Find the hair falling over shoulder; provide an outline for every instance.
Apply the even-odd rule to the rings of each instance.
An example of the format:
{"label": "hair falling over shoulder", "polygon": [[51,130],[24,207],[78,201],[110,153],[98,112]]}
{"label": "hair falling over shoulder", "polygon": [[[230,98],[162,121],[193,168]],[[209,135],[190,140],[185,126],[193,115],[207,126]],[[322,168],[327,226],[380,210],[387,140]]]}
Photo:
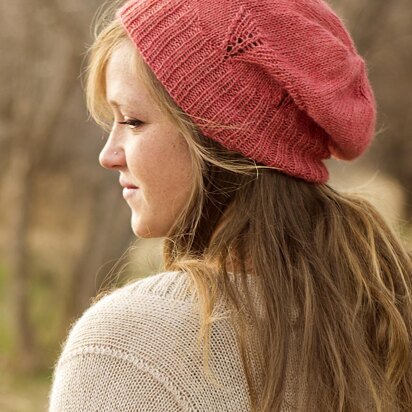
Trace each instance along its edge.
{"label": "hair falling over shoulder", "polygon": [[[358,196],[338,193],[326,184],[312,184],[259,165],[223,148],[198,132],[198,128],[175,104],[136,52],[135,60],[137,72],[160,107],[180,129],[190,148],[196,172],[191,200],[171,229],[165,241],[164,264],[166,270],[182,270],[189,273],[195,284],[201,312],[200,338],[204,341],[204,359],[208,365],[210,333],[214,320],[214,306],[222,296],[231,306],[250,392],[252,410],[259,412],[274,411],[399,412],[412,410],[412,259],[398,238],[370,203]],[[110,115],[105,99],[104,70],[111,51],[122,41],[129,41],[119,21],[114,20],[100,32],[90,51],[86,90],[89,110],[96,121],[103,125],[110,124]],[[247,275],[252,275],[259,299],[259,305],[254,305],[253,290],[248,287]],[[199,124],[205,119],[195,119]]]}
{"label": "hair falling over shoulder", "polygon": [[[214,167],[214,173],[219,174],[209,198],[203,200],[203,211],[195,230],[189,231],[191,215],[187,214],[176,228],[187,223],[185,230],[177,229],[166,243],[168,265],[192,272],[204,309],[204,322],[206,326],[219,290],[225,290],[235,309],[241,306],[242,298],[229,282],[221,283],[227,276],[228,259],[239,276],[254,273],[262,296],[264,317],[252,312],[252,334],[259,337],[261,348],[259,360],[264,376],[260,387],[251,388],[255,411],[295,410],[285,408],[285,399],[292,399],[296,411],[411,411],[412,401],[412,261],[397,237],[370,203],[354,195],[340,194],[326,185],[311,184],[272,170],[260,170],[257,179]],[[211,233],[210,222],[223,222],[215,234]],[[211,262],[217,262],[218,277],[210,275]],[[240,340],[246,346],[246,328],[239,328]],[[199,258],[185,260],[188,251]],[[223,193],[233,193],[222,203]],[[249,383],[258,382],[250,375]],[[180,233],[192,233],[188,238]],[[219,285],[212,289],[212,281]],[[253,304],[246,306],[253,312]]]}

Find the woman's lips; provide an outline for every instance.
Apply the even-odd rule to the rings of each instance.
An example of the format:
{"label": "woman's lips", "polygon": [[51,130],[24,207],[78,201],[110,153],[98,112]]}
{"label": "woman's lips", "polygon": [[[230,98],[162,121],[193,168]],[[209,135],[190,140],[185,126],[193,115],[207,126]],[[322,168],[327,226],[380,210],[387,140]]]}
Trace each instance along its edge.
{"label": "woman's lips", "polygon": [[124,187],[123,190],[123,196],[126,200],[127,199],[131,197],[134,196],[139,189],[138,187],[134,187],[130,186],[132,187]]}
{"label": "woman's lips", "polygon": [[131,197],[134,196],[139,189],[138,187],[132,186],[128,186],[123,188],[123,196],[126,200],[127,199]]}
{"label": "woman's lips", "polygon": [[126,199],[131,197],[134,196],[139,189],[138,187],[134,185],[127,181],[124,177],[120,177],[119,180],[120,185],[123,187],[123,197]]}

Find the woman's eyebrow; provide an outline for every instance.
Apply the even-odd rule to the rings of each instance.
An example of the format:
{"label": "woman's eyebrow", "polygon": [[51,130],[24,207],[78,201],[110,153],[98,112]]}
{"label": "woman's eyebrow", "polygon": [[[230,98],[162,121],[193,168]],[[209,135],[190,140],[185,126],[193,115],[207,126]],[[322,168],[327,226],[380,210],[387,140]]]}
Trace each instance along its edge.
{"label": "woman's eyebrow", "polygon": [[113,99],[108,99],[107,102],[112,108],[119,109],[129,112],[129,114],[133,114],[136,116],[146,116],[146,112],[145,111],[141,111],[141,108],[138,108],[136,104],[134,104],[127,102],[123,104]]}
{"label": "woman's eyebrow", "polygon": [[108,99],[108,104],[115,107],[122,107],[122,104],[121,104],[114,100],[110,99],[109,101]]}
{"label": "woman's eyebrow", "polygon": [[112,99],[107,100],[107,101],[109,105],[115,108],[122,109],[128,109],[133,111],[136,110],[136,105],[130,104],[122,104]]}

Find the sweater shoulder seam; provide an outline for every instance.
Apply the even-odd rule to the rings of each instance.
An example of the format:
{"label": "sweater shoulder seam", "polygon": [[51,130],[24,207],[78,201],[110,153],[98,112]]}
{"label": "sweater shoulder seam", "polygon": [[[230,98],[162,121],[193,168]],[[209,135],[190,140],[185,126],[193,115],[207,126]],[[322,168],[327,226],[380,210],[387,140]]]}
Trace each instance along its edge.
{"label": "sweater shoulder seam", "polygon": [[70,352],[59,361],[56,370],[75,358],[84,355],[89,354],[103,356],[127,362],[131,364],[140,370],[147,373],[164,386],[166,390],[172,394],[178,405],[183,411],[187,411],[191,410],[191,406],[187,401],[185,396],[179,388],[175,385],[172,382],[167,376],[148,362],[126,351],[112,348],[102,345],[85,345]]}

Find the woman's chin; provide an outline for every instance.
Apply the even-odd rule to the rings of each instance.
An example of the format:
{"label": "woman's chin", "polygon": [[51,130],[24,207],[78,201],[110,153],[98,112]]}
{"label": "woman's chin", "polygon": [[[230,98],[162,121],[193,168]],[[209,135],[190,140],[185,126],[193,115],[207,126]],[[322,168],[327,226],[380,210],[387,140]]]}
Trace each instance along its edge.
{"label": "woman's chin", "polygon": [[152,230],[150,226],[142,223],[140,217],[135,215],[132,211],[131,224],[131,226],[132,230],[136,237],[141,238],[151,238],[156,237]]}
{"label": "woman's chin", "polygon": [[147,227],[145,231],[140,225],[136,225],[132,223],[131,227],[133,232],[136,237],[141,238],[146,238],[150,237],[150,233],[147,229]]}
{"label": "woman's chin", "polygon": [[162,224],[154,219],[147,219],[144,221],[141,214],[137,214],[132,209],[131,223],[131,227],[134,234],[139,238],[159,238],[167,236],[167,234],[170,228],[170,224]]}

